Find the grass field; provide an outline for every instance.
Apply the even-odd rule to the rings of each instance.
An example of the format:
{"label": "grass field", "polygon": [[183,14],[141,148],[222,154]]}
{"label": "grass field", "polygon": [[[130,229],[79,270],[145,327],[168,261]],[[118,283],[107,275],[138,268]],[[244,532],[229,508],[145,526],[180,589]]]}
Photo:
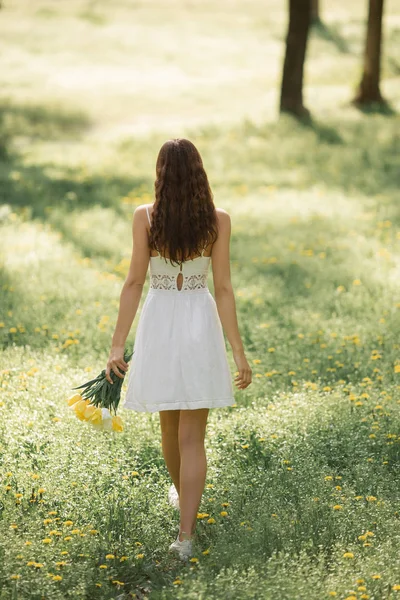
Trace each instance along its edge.
{"label": "grass field", "polygon": [[[305,98],[314,120],[307,125],[276,118],[286,14],[278,0],[220,1],[92,1],[8,0],[0,13],[0,241],[0,600],[94,598],[326,600],[400,599],[400,220],[399,197],[400,170],[399,83],[400,2],[393,0],[385,7],[382,89],[392,111],[360,113],[349,104],[360,75],[366,2],[322,4],[324,26],[312,32],[307,60]],[[236,407],[210,412],[207,439],[208,475],[198,519],[195,559],[185,566],[166,552],[176,535],[177,513],[166,501],[170,481],[161,453],[159,415],[120,410],[126,429],[115,436],[95,432],[75,418],[64,401],[75,387],[105,367],[118,310],[119,295],[130,261],[133,208],[152,199],[156,154],[166,138],[188,136],[201,151],[218,207],[226,208],[232,219],[231,260],[240,329],[253,370],[253,385],[235,393]],[[132,347],[140,309],[126,345]],[[233,377],[236,367],[227,349]]]}

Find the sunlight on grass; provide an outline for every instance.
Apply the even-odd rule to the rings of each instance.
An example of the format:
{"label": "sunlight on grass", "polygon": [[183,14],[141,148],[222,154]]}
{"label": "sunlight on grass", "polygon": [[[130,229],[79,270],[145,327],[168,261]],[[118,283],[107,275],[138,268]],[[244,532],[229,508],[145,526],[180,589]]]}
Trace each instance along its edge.
{"label": "sunlight on grass", "polygon": [[[299,600],[396,598],[400,593],[400,536],[398,507],[400,428],[400,235],[397,115],[363,114],[347,104],[359,76],[365,2],[323,4],[323,24],[313,30],[308,51],[305,96],[315,118],[307,125],[276,116],[286,16],[280,2],[232,2],[138,2],[17,0],[1,9],[2,58],[0,111],[0,392],[0,482],[0,598],[102,598],[152,597],[162,599],[286,598]],[[137,206],[152,202],[156,154],[167,137],[188,136],[201,151],[217,205],[229,211],[232,220],[231,269],[240,329],[253,372],[252,386],[235,394],[236,406],[210,412],[206,441],[208,464],[206,485],[197,517],[195,556],[185,567],[166,552],[176,535],[177,515],[168,503],[169,476],[162,458],[159,415],[121,410],[126,428],[117,436],[95,431],[76,419],[65,404],[73,388],[104,369],[119,306],[119,294],[130,262],[132,214]],[[395,52],[398,35],[398,8],[392,1],[386,9],[382,87],[396,109],[400,108]],[[125,346],[132,350],[140,307]],[[237,367],[227,350],[232,375]],[[149,289],[146,279],[141,304]]]}

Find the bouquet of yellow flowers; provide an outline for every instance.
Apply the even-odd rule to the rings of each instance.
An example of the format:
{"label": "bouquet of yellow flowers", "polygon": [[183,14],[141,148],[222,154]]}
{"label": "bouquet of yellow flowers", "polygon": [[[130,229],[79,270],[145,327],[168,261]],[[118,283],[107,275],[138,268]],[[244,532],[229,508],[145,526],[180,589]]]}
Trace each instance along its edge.
{"label": "bouquet of yellow flowers", "polygon": [[[114,383],[112,385],[105,377],[106,371],[104,368],[101,373],[95,378],[79,386],[72,388],[73,390],[84,389],[83,393],[78,393],[67,399],[67,404],[74,410],[75,414],[81,421],[85,421],[94,427],[99,430],[119,432],[123,431],[123,425],[121,417],[117,416],[117,410],[120,402],[121,390],[124,379],[120,377],[111,371],[110,376]],[[129,362],[132,357],[134,352],[129,353],[125,350],[124,355],[124,361]]]}

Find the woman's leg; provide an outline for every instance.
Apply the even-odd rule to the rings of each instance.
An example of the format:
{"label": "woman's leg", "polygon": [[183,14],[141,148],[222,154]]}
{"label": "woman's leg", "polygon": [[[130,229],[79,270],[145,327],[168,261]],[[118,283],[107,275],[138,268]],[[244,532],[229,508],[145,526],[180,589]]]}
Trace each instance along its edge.
{"label": "woman's leg", "polygon": [[166,410],[159,412],[161,429],[162,445],[162,449],[164,458],[167,468],[175,487],[179,495],[180,481],[180,454],[178,437],[180,413],[180,410]]}
{"label": "woman's leg", "polygon": [[[183,540],[194,532],[197,521],[197,514],[204,488],[207,469],[206,455],[204,444],[205,433],[209,409],[196,409],[180,410],[179,427],[178,433],[180,457],[179,495],[180,503],[180,522],[179,539]],[[182,532],[187,532],[187,536],[181,535]]]}

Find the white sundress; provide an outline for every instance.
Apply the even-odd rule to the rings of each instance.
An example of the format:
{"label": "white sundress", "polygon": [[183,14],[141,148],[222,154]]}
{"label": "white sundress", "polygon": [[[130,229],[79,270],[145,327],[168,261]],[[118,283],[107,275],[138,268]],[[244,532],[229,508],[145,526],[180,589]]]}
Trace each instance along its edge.
{"label": "white sundress", "polygon": [[[152,412],[175,409],[194,409],[233,406],[235,402],[232,378],[228,362],[222,326],[215,301],[207,285],[208,272],[211,257],[203,256],[204,249],[202,255],[186,261],[181,265],[173,265],[159,254],[150,258],[150,286],[141,311],[134,342],[134,351],[127,373],[127,387],[124,408],[142,412]],[[176,285],[179,272],[183,277],[181,289]],[[146,205],[148,220],[151,225],[149,213]]]}

